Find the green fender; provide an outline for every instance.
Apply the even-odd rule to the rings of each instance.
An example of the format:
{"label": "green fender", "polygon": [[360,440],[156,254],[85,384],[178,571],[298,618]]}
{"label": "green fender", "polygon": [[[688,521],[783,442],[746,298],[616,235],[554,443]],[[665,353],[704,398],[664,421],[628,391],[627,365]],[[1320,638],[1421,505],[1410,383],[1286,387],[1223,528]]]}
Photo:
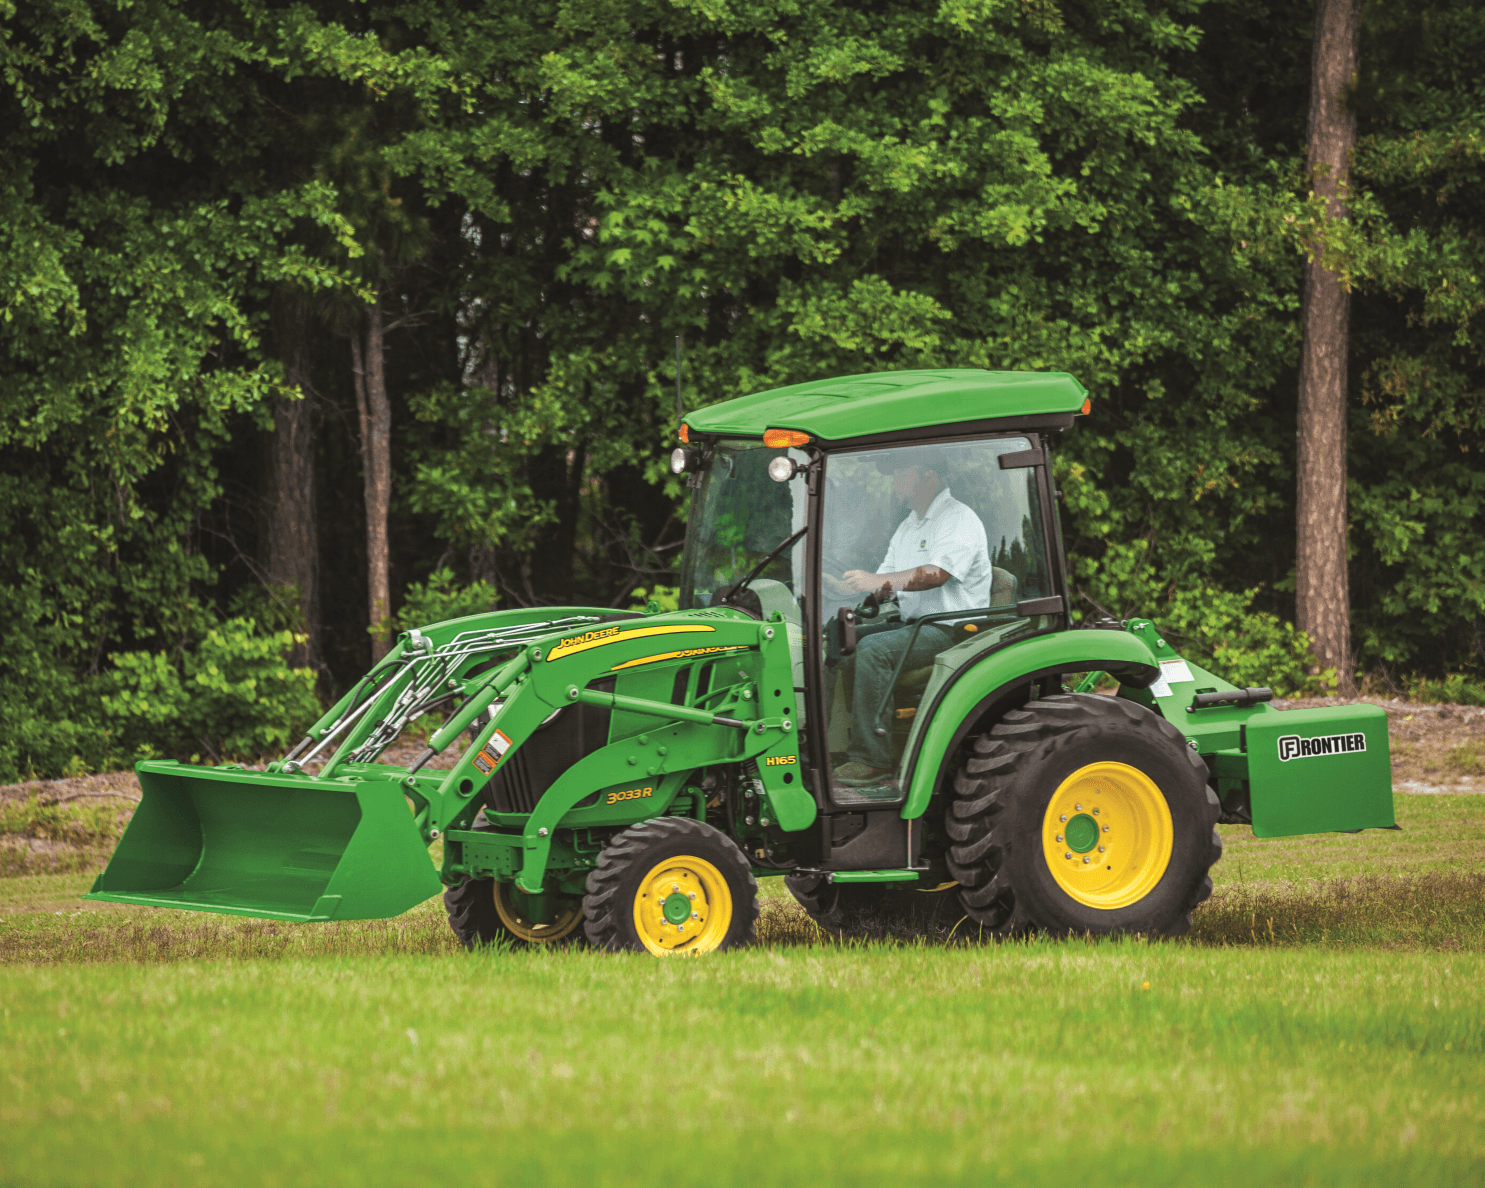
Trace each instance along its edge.
{"label": "green fender", "polygon": [[[1052,673],[1103,670],[1126,678],[1126,683],[1142,687],[1159,677],[1157,658],[1140,638],[1123,631],[1090,629],[1056,632],[1021,641],[976,658],[949,677],[930,710],[927,725],[910,743],[906,780],[910,792],[900,815],[907,819],[920,817],[926,810],[942,769],[985,703],[1012,686]],[[931,689],[924,700],[936,696]]]}

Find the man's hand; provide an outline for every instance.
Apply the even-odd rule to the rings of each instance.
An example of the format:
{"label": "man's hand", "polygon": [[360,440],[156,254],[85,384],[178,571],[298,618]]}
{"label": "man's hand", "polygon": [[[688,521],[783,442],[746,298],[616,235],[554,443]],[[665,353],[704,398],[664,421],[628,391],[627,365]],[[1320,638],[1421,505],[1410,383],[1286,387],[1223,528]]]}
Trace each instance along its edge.
{"label": "man's hand", "polygon": [[883,600],[890,597],[893,591],[919,591],[937,588],[950,580],[953,576],[938,566],[926,565],[915,569],[887,574],[875,574],[860,570],[848,570],[840,580],[841,590],[862,594],[875,592]]}
{"label": "man's hand", "polygon": [[848,571],[840,578],[840,583],[844,590],[860,594],[875,593],[884,598],[890,596],[892,587],[887,575],[880,575],[857,569]]}

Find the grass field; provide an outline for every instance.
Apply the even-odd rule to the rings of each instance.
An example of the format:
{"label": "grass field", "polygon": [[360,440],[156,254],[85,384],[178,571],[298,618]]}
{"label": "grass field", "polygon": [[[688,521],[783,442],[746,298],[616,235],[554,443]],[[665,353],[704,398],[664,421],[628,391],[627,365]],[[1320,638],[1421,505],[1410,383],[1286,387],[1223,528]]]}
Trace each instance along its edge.
{"label": "grass field", "polygon": [[434,902],[389,922],[308,926],[79,903],[92,875],[78,871],[0,879],[0,1181],[16,1184],[383,1184],[438,1178],[501,1184],[1019,1184],[1482,1183],[1485,1167],[1485,796],[1398,795],[1400,831],[1259,842],[1243,827],[1226,827],[1216,894],[1185,941],[845,944],[825,943],[770,881],[757,949],[679,962],[575,952],[463,954]]}

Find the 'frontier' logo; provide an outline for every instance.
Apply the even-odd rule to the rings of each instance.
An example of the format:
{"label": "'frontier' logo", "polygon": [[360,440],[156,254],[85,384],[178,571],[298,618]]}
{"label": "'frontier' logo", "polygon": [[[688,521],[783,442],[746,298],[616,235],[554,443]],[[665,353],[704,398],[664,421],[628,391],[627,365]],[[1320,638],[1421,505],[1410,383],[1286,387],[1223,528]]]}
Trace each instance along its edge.
{"label": "'frontier' logo", "polygon": [[1281,763],[1292,759],[1366,752],[1366,736],[1362,733],[1347,733],[1313,738],[1302,738],[1294,735],[1282,736],[1278,739],[1278,752]]}

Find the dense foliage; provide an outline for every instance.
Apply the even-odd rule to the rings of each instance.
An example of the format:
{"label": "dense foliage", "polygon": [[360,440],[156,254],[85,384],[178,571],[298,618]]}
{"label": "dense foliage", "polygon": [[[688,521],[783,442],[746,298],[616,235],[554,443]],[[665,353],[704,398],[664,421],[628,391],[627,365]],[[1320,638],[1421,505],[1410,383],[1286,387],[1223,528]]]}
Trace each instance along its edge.
{"label": "dense foliage", "polygon": [[[364,514],[348,316],[378,288],[390,310],[385,362],[392,410],[394,612],[403,624],[472,607],[563,601],[627,604],[672,581],[685,505],[658,463],[673,427],[676,335],[684,335],[683,396],[690,406],[821,375],[920,365],[1064,369],[1091,388],[1096,407],[1057,454],[1081,613],[1150,614],[1240,682],[1317,688],[1292,619],[1294,398],[1301,265],[1316,207],[1300,189],[1312,10],[1260,0],[956,0],[821,4],[810,0],[271,2],[267,0],[0,0],[4,158],[0,170],[0,604],[9,643],[0,662],[0,778],[98,765],[147,750],[226,757],[269,748],[367,660]],[[1353,284],[1351,476],[1353,606],[1361,668],[1393,683],[1479,672],[1484,595],[1481,312],[1482,16],[1474,5],[1368,6],[1352,225],[1330,247]],[[262,582],[272,401],[295,395],[271,326],[276,294],[307,300],[320,584],[316,622]]]}

